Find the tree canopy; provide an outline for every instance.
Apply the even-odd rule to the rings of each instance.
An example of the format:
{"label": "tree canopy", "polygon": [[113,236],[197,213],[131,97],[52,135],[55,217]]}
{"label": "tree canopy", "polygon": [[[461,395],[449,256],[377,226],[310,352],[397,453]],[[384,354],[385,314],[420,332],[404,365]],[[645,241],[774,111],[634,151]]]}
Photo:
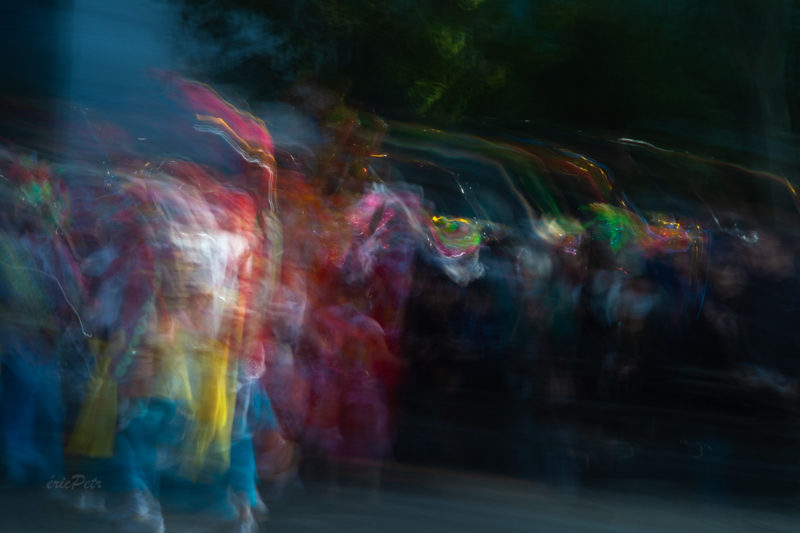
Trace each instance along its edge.
{"label": "tree canopy", "polygon": [[794,132],[800,112],[798,55],[800,11],[796,0],[707,0],[701,3],[688,0],[348,0],[233,0],[225,5],[207,0],[184,0],[186,25],[203,38],[219,44],[214,53],[206,56],[214,75],[225,81],[244,82],[262,97],[276,94],[303,77],[347,94],[347,98],[385,116],[448,124],[466,118],[531,119],[619,129],[660,121],[684,121],[755,134]]}

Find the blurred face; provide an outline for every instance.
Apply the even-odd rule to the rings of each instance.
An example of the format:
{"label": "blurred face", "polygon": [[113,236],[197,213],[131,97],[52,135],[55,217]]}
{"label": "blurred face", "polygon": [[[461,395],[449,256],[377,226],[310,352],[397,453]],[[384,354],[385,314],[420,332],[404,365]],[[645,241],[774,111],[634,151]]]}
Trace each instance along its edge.
{"label": "blurred face", "polygon": [[213,293],[197,291],[191,294],[188,298],[188,311],[190,316],[193,320],[198,322],[203,320],[210,314],[213,301]]}
{"label": "blurred face", "polygon": [[795,259],[792,249],[778,238],[761,232],[759,235],[758,241],[746,247],[746,255],[749,266],[752,270],[771,276],[781,278],[786,278],[794,275],[795,263]]}
{"label": "blurred face", "polygon": [[723,264],[714,269],[713,278],[716,288],[719,294],[724,297],[734,297],[740,294],[744,289],[747,278],[747,273],[745,268],[741,265],[731,262],[732,263]]}

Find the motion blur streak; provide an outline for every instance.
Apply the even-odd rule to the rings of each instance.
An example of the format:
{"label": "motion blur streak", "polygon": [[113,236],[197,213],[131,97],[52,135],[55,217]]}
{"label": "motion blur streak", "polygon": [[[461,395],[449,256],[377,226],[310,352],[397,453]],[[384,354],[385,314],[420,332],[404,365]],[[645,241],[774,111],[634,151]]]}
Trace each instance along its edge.
{"label": "motion blur streak", "polygon": [[[800,328],[795,327],[800,306],[798,165],[790,162],[796,136],[772,134],[789,115],[766,99],[775,82],[735,80],[758,97],[749,113],[767,118],[747,156],[726,136],[717,146],[663,134],[670,126],[639,127],[649,106],[663,104],[677,114],[691,101],[699,121],[725,113],[728,78],[694,80],[710,63],[732,61],[757,78],[798,76],[754,59],[726,22],[715,25],[713,3],[617,1],[619,19],[599,3],[570,1],[355,2],[348,0],[216,4],[202,0],[143,2],[56,1],[51,12],[38,6],[0,9],[0,38],[8,40],[2,70],[20,74],[0,95],[0,531],[410,531],[797,531],[800,487]],[[690,23],[717,28],[690,49],[699,54],[715,38],[733,50],[685,68],[687,52],[663,61],[646,33],[657,33],[671,51],[683,11],[705,14]],[[158,37],[194,21],[219,40],[184,45],[219,49],[222,66],[193,65]],[[610,117],[613,125],[588,134],[570,126],[481,118],[480,109],[501,109],[495,116]],[[766,62],[778,56],[768,24],[749,41]],[[428,54],[422,68],[400,61],[410,51]],[[161,12],[145,36],[131,27]],[[756,2],[741,0],[737,12],[754,14]],[[640,26],[637,16],[652,11],[656,24]],[[630,25],[637,32],[613,45]],[[36,40],[49,34],[53,51]]]}

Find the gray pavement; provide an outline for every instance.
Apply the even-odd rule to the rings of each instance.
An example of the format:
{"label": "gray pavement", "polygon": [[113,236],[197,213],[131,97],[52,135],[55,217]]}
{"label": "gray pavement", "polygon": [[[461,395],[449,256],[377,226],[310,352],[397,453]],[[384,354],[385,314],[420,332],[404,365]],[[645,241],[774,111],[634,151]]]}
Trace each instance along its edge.
{"label": "gray pavement", "polygon": [[[542,484],[442,470],[388,466],[381,490],[377,492],[351,484],[333,490],[328,486],[315,485],[292,489],[279,502],[272,502],[270,518],[260,524],[260,531],[293,532],[331,531],[336,532],[413,532],[434,531],[457,532],[652,532],[731,532],[800,533],[800,506],[794,496],[748,496],[749,500],[701,501],[666,487],[628,481],[618,488],[564,490]],[[96,532],[115,531],[103,518],[73,512],[57,501],[44,489],[7,489],[0,491],[0,532]],[[225,527],[206,516],[183,514],[165,509],[167,532],[226,531]]]}

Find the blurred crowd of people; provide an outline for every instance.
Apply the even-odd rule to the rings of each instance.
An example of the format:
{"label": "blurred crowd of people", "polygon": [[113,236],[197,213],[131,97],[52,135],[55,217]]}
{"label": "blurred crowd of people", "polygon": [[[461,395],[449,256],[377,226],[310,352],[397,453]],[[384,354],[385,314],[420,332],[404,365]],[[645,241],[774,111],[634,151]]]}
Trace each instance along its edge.
{"label": "blurred crowd of people", "polygon": [[[253,531],[266,507],[260,496],[267,487],[276,491],[311,471],[335,478],[342,472],[361,471],[375,484],[397,434],[397,412],[415,390],[434,390],[441,396],[422,409],[446,409],[446,397],[464,389],[501,388],[518,401],[549,409],[555,419],[577,400],[646,402],[666,400],[680,381],[724,374],[743,387],[768,389],[793,402],[798,394],[794,331],[773,317],[796,307],[796,268],[791,244],[777,233],[656,214],[647,219],[623,203],[591,201],[575,216],[541,214],[515,228],[436,212],[419,187],[382,181],[375,171],[385,126],[375,119],[368,136],[354,133],[359,120],[348,108],[329,103],[310,106],[331,141],[321,154],[300,154],[277,148],[262,121],[228,103],[207,86],[170,75],[160,75],[169,98],[161,121],[136,131],[154,131],[153,139],[90,117],[80,108],[68,137],[37,152],[5,141],[0,148],[0,338],[1,452],[4,476],[13,483],[61,487],[74,476],[93,481],[92,490],[52,492],[84,510],[107,513],[123,531],[164,531],[159,499],[162,485],[178,487],[187,510],[212,509],[242,531]],[[563,431],[549,449],[572,449]],[[530,448],[523,435],[510,438],[519,450]]]}
{"label": "blurred crowd of people", "polygon": [[[613,475],[677,479],[714,478],[717,484],[760,486],[797,485],[798,457],[791,453],[800,388],[796,348],[800,339],[791,324],[799,293],[795,235],[730,216],[732,220],[668,221],[669,230],[690,227],[685,234],[671,233],[671,250],[653,250],[651,240],[659,228],[629,232],[629,241],[617,247],[607,236],[608,223],[620,229],[624,222],[596,220],[573,225],[577,232],[557,231],[558,239],[540,235],[521,241],[513,239],[487,245],[481,257],[487,268],[486,278],[461,288],[432,271],[419,277],[410,299],[406,354],[409,359],[409,429],[418,427],[431,417],[445,421],[422,440],[409,430],[399,445],[408,458],[477,465],[487,469],[571,486]],[[763,456],[766,441],[775,444],[768,461]],[[702,472],[707,461],[714,462],[714,472]],[[425,456],[419,448],[435,450]]]}
{"label": "blurred crowd of people", "polygon": [[7,142],[2,146],[2,375],[2,456],[5,476],[12,482],[64,487],[77,475],[103,490],[77,491],[76,506],[88,510],[106,510],[122,530],[164,530],[158,492],[162,483],[176,484],[201,499],[194,510],[211,506],[243,530],[256,529],[255,515],[266,511],[256,484],[267,479],[276,490],[297,477],[300,466],[320,465],[335,479],[342,465],[365,470],[373,481],[393,438],[392,414],[399,377],[405,300],[411,283],[413,254],[423,248],[463,284],[474,275],[481,237],[477,223],[435,216],[416,188],[391,188],[365,176],[371,146],[352,147],[348,114],[330,117],[332,153],[320,155],[313,177],[292,168],[293,154],[277,154],[263,122],[226,102],[208,86],[159,73],[169,98],[161,124],[169,149],[109,123],[89,118],[81,108],[64,145],[52,139],[48,156]]}

